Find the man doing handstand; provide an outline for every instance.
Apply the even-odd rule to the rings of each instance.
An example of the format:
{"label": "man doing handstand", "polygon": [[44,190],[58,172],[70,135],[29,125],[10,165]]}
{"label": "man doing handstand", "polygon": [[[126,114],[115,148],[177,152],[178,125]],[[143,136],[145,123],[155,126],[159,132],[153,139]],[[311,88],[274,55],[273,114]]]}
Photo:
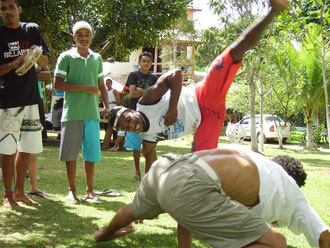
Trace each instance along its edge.
{"label": "man doing handstand", "polygon": [[182,75],[181,70],[173,70],[161,76],[155,85],[146,90],[137,105],[137,111],[120,107],[116,107],[110,113],[109,118],[109,124],[118,130],[133,132],[142,132],[143,144],[143,151],[146,161],[146,172],[157,158],[155,148],[158,141],[164,139],[174,139],[195,132],[192,148],[192,151],[196,151],[216,148],[226,114],[226,106],[225,108],[226,95],[234,78],[236,73],[241,65],[244,53],[256,44],[265,28],[273,19],[276,15],[289,6],[288,0],[270,0],[271,6],[270,12],[265,16],[256,21],[245,30],[239,38],[224,51],[214,60],[206,77],[203,81],[186,87],[182,87]]}

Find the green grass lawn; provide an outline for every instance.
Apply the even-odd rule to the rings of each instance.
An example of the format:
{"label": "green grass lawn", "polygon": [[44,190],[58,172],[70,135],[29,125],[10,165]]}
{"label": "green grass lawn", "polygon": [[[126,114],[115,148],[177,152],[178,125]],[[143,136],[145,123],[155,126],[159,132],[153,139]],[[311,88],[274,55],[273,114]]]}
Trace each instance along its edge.
{"label": "green grass lawn", "polygon": [[[111,188],[122,193],[122,196],[114,198],[102,197],[103,204],[89,204],[85,203],[73,204],[65,201],[68,187],[64,162],[58,162],[58,142],[47,142],[44,147],[44,152],[38,155],[38,173],[40,177],[38,181],[38,186],[49,194],[52,198],[44,199],[36,196],[32,198],[39,202],[40,206],[28,206],[20,204],[24,207],[13,209],[0,207],[0,247],[77,247],[177,247],[176,232],[176,223],[169,215],[164,214],[153,220],[147,220],[142,224],[135,225],[135,233],[120,239],[96,245],[93,240],[93,233],[105,226],[123,204],[130,203],[140,182],[133,180],[134,174],[134,165],[132,156],[130,152],[102,152],[102,161],[96,165],[95,190],[100,190]],[[270,157],[280,154],[286,154],[301,159],[308,173],[307,183],[302,189],[310,204],[314,207],[326,224],[330,225],[330,203],[329,199],[330,187],[330,153],[313,150],[295,149],[287,146],[283,149],[278,149],[275,143],[265,144],[265,156]],[[158,156],[168,152],[185,153],[190,152],[191,136],[174,141],[166,141],[160,142],[157,148]],[[296,236],[283,228],[279,230],[285,234],[289,247],[303,248],[309,247],[303,235]],[[81,155],[78,160],[77,175],[78,196],[83,198],[86,185]],[[193,241],[193,247],[210,247],[195,237]],[[230,142],[223,136],[220,140],[220,147]],[[26,190],[29,190],[29,181],[26,181]],[[142,169],[144,168],[144,159],[141,159]],[[1,189],[0,196],[3,200],[3,193]],[[249,141],[243,144],[249,146]]]}

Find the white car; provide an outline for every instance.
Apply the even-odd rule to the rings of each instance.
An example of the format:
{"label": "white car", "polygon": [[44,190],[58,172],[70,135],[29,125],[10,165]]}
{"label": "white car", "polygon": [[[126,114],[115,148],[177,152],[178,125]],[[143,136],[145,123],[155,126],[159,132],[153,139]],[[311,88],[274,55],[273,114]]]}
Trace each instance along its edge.
{"label": "white car", "polygon": [[[275,120],[276,120],[278,128],[279,126],[281,131],[282,132],[283,142],[284,144],[286,142],[287,138],[291,136],[292,132],[290,123],[286,123],[279,117],[275,115],[265,114],[263,116],[264,138],[264,142],[268,139],[276,139],[278,138],[277,129],[275,124]],[[244,127],[246,132],[246,138],[251,138],[251,118],[252,117],[248,116],[237,122]],[[260,129],[261,131],[260,122],[260,115],[256,115],[256,123],[257,135],[257,139],[260,144],[261,141],[261,136]]]}

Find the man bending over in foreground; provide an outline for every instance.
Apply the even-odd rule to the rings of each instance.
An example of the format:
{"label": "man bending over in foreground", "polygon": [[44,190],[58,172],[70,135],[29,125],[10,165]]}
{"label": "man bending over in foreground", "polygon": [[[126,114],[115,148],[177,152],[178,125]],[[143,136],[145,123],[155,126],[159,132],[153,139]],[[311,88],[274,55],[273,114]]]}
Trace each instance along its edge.
{"label": "man bending over in foreground", "polygon": [[[240,146],[234,146],[227,148],[201,151],[186,155],[166,154],[154,163],[148,173],[143,178],[132,203],[124,206],[120,209],[107,227],[95,234],[95,241],[111,240],[128,234],[133,231],[132,222],[138,219],[152,219],[165,212],[170,214],[180,225],[195,234],[213,247],[267,247],[286,247],[285,237],[267,223],[276,223],[282,226],[287,226],[295,235],[303,232],[311,247],[330,248],[330,234],[326,225],[309,205],[294,179],[288,174],[297,176],[298,184],[302,185],[306,176],[298,160],[287,157],[283,157],[275,161],[283,162],[283,167],[259,154]],[[179,247],[191,247],[191,235],[185,232],[185,236],[178,235]]]}

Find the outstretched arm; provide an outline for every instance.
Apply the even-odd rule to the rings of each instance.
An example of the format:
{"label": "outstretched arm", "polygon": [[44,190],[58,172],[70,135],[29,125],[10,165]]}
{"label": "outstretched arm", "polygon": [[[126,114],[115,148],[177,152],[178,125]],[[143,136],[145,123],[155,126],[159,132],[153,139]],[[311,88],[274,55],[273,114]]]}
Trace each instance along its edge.
{"label": "outstretched arm", "polygon": [[95,233],[94,238],[96,242],[100,242],[105,241],[112,240],[119,237],[125,236],[134,231],[132,226],[131,223],[135,220],[136,220],[135,216],[133,215],[131,203],[120,208],[117,213],[111,221],[107,227],[100,231]]}
{"label": "outstretched arm", "polygon": [[177,229],[178,241],[178,247],[181,248],[191,248],[192,246],[192,233],[190,231],[183,227],[179,224],[178,225]]}
{"label": "outstretched arm", "polygon": [[231,54],[234,62],[238,62],[242,60],[245,52],[252,48],[259,40],[263,31],[264,31],[267,26],[280,12],[289,7],[289,0],[270,0],[271,8],[270,12],[265,16],[260,18],[253,23],[247,28],[243,32],[237,40],[230,46],[231,50]]}
{"label": "outstretched arm", "polygon": [[140,102],[142,104],[153,104],[157,103],[162,96],[170,89],[171,91],[170,99],[169,104],[169,108],[165,116],[165,122],[164,122],[166,126],[170,126],[176,122],[177,114],[177,106],[179,98],[181,93],[182,85],[182,72],[179,68],[168,72],[164,74],[160,77],[155,85],[146,90],[143,96],[141,97]]}

